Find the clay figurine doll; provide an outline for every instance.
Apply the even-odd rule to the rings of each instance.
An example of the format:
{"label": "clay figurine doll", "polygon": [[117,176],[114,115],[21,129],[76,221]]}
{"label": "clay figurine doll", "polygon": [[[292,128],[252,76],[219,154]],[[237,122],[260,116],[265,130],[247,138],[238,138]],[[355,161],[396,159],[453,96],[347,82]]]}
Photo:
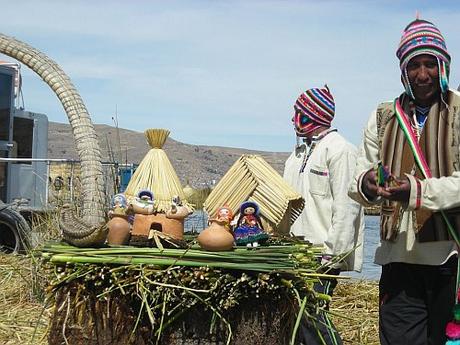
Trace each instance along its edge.
{"label": "clay figurine doll", "polygon": [[231,250],[233,247],[234,239],[230,224],[233,218],[233,211],[227,206],[223,206],[217,210],[215,218],[209,218],[209,226],[201,232],[197,239],[201,247],[206,250],[213,251],[222,251]]}
{"label": "clay figurine doll", "polygon": [[227,206],[223,206],[217,210],[216,216],[217,217],[210,221],[215,221],[226,228],[228,231],[232,231],[231,230],[230,224],[233,218],[233,213],[231,209]]}
{"label": "clay figurine doll", "polygon": [[120,215],[122,216],[127,215],[128,207],[127,200],[124,194],[117,194],[113,196],[111,203],[111,210],[109,211],[109,215],[110,217],[114,215]]}
{"label": "clay figurine doll", "polygon": [[182,201],[179,196],[174,196],[172,199],[170,209],[166,211],[166,217],[170,219],[176,219],[181,220],[183,221],[187,216],[191,214],[191,213],[190,209],[186,206],[183,205]]}
{"label": "clay figurine doll", "polygon": [[240,207],[240,215],[235,228],[234,233],[235,241],[237,245],[245,245],[250,248],[251,247],[258,247],[259,243],[267,240],[269,236],[264,230],[259,217],[259,208],[258,204],[252,201],[247,201],[242,203]]}
{"label": "clay figurine doll", "polygon": [[149,190],[140,190],[136,198],[131,202],[131,206],[133,210],[134,213],[141,214],[153,214],[155,211],[154,195],[152,194],[154,193]]}
{"label": "clay figurine doll", "polygon": [[128,206],[126,198],[123,194],[117,194],[112,198],[111,209],[109,212],[109,218],[111,218],[107,224],[109,231],[107,237],[107,241],[109,245],[124,245],[128,243],[130,235],[130,225],[128,221]]}

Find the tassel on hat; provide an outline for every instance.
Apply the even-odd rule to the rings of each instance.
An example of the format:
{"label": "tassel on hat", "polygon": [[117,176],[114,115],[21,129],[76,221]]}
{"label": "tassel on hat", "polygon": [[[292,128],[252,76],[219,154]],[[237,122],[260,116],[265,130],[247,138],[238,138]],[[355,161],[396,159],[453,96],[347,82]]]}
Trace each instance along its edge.
{"label": "tassel on hat", "polygon": [[457,301],[453,309],[453,320],[448,323],[446,327],[446,334],[448,339],[446,343],[446,345],[460,345],[460,302],[459,304],[460,296],[460,290],[458,290],[457,293]]}

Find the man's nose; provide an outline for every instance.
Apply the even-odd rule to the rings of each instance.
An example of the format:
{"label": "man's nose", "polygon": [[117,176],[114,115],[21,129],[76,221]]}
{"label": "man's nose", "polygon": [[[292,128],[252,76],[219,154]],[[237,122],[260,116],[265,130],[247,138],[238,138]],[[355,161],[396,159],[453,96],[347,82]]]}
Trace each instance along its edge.
{"label": "man's nose", "polygon": [[418,78],[420,81],[424,81],[428,80],[430,76],[426,67],[427,66],[422,65],[419,70],[418,77]]}

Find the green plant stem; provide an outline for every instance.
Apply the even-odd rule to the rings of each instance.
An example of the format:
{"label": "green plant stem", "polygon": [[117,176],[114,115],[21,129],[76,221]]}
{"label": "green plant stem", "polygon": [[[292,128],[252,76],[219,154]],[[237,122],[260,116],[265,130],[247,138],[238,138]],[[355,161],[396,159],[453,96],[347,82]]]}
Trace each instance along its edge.
{"label": "green plant stem", "polygon": [[209,262],[185,260],[173,260],[165,258],[144,258],[126,257],[94,256],[92,257],[67,255],[61,254],[53,255],[50,261],[53,263],[76,263],[99,264],[140,265],[143,264],[163,266],[176,265],[191,267],[201,267],[224,268],[230,269],[251,271],[270,272],[274,270],[292,270],[293,266],[275,266],[273,265],[260,263],[256,264],[250,263],[251,264],[224,262]]}
{"label": "green plant stem", "polygon": [[295,345],[295,341],[298,329],[304,312],[307,300],[307,296],[305,296],[302,301],[296,320],[292,334],[291,339],[290,345]]}

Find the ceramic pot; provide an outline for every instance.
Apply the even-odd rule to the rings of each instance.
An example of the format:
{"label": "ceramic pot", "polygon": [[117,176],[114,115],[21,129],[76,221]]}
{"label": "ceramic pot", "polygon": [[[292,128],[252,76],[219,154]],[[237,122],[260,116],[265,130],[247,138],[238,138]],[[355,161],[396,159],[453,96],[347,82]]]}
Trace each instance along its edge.
{"label": "ceramic pot", "polygon": [[185,206],[178,206],[173,208],[172,208],[166,212],[166,217],[170,219],[173,219],[182,220],[187,217],[190,213],[190,210]]}
{"label": "ceramic pot", "polygon": [[183,239],[184,227],[184,219],[168,219],[164,213],[157,213],[151,215],[135,214],[134,219],[131,235],[136,236],[149,236],[150,229],[152,229],[163,232],[165,234],[173,237],[177,239]]}
{"label": "ceramic pot", "polygon": [[170,219],[166,217],[163,223],[164,228],[163,229],[163,233],[170,236],[180,240],[182,240],[184,236],[184,219]]}
{"label": "ceramic pot", "polygon": [[130,235],[130,225],[125,216],[121,216],[113,215],[113,217],[107,224],[109,231],[107,237],[107,241],[109,245],[123,245],[128,244]]}
{"label": "ceramic pot", "polygon": [[232,234],[224,224],[226,224],[214,220],[209,227],[201,232],[197,239],[202,249],[213,251],[225,251],[233,249],[234,238]]}

